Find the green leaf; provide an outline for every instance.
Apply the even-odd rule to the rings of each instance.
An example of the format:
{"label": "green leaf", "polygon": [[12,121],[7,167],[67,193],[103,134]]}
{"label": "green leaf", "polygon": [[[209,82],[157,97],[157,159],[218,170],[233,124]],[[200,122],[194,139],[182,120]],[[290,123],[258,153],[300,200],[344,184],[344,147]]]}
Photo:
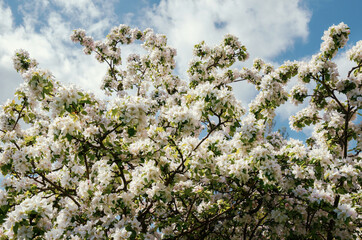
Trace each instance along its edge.
{"label": "green leaf", "polygon": [[137,131],[136,131],[135,127],[129,127],[127,130],[128,135],[131,137],[135,135]]}

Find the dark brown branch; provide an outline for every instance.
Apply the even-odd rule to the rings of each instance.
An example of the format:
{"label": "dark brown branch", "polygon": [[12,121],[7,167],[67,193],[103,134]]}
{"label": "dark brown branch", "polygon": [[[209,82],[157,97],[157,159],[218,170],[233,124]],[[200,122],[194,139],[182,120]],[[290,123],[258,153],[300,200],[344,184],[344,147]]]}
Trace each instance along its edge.
{"label": "dark brown branch", "polygon": [[192,210],[193,204],[195,203],[196,199],[196,197],[191,203],[188,211],[186,217],[185,222],[187,222]]}
{"label": "dark brown branch", "polygon": [[343,105],[335,95],[334,92],[334,90],[329,87],[324,81],[324,74],[323,76],[323,80],[320,80],[320,79],[313,76],[313,77],[316,81],[320,83],[325,87],[327,91],[330,95],[329,97],[330,97],[336,101],[341,108],[344,113],[348,112],[347,111],[344,107]]}
{"label": "dark brown branch", "polygon": [[86,176],[89,181],[90,176],[90,172],[89,168],[86,154],[83,155],[86,169]]}
{"label": "dark brown branch", "polygon": [[142,231],[143,232],[145,233],[147,230],[147,226],[148,226],[144,220],[145,220],[145,217],[147,213],[149,213],[150,210],[153,206],[153,202],[151,202],[149,206],[145,209],[144,210],[137,218],[137,220],[141,223]]}
{"label": "dark brown branch", "polygon": [[257,229],[261,224],[263,220],[267,217],[269,213],[267,213],[260,219],[259,220],[257,224],[254,228],[252,233],[250,237],[250,240],[254,237],[255,234]]}
{"label": "dark brown branch", "polygon": [[360,62],[357,66],[353,67],[348,73],[347,77],[350,77],[351,73],[355,70],[362,67],[362,62]]}
{"label": "dark brown branch", "polygon": [[247,79],[245,79],[239,78],[241,79],[237,79],[232,82],[233,83],[238,82],[247,81]]}
{"label": "dark brown branch", "polygon": [[10,141],[15,145],[18,150],[20,150],[20,148],[16,142],[15,140]]}
{"label": "dark brown branch", "polygon": [[[225,214],[226,214],[232,210],[234,209],[232,208],[230,208],[226,210],[225,211],[218,214],[202,222],[201,223],[200,225],[196,226],[185,232],[183,232],[178,236],[176,237],[180,238],[187,235],[191,233],[193,233],[197,230],[205,226],[206,226],[215,221],[220,220],[219,217],[220,217]],[[236,204],[238,204],[237,202]]]}
{"label": "dark brown branch", "polygon": [[[332,232],[334,228],[335,224],[335,223],[334,219],[331,219],[328,227],[327,238],[327,240],[333,240],[334,237],[333,236]],[[340,195],[338,193],[335,198],[333,207],[336,208],[338,207],[339,201],[340,199]],[[335,212],[331,213],[335,216],[336,216],[336,213]]]}
{"label": "dark brown branch", "polygon": [[[35,173],[42,177],[42,179],[51,185],[56,189],[62,193],[63,195],[69,198],[79,207],[81,206],[79,202],[71,195],[65,190],[61,187],[51,181],[43,174],[41,172],[35,171]],[[36,167],[34,166],[36,165],[32,164],[34,168]]]}
{"label": "dark brown branch", "polygon": [[211,128],[211,129],[206,136],[202,139],[201,140],[193,150],[194,151],[191,151],[188,157],[190,157],[192,153],[192,152],[196,151],[205,140],[219,127],[224,124],[230,121],[228,120],[227,120],[223,122],[219,122],[216,126]]}

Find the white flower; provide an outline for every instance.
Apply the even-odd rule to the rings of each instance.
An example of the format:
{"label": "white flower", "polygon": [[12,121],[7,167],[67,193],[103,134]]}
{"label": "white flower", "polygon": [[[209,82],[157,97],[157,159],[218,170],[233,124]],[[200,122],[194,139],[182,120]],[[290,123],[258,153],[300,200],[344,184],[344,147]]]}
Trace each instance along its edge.
{"label": "white flower", "polygon": [[344,220],[350,217],[353,219],[356,219],[358,215],[356,211],[351,205],[347,204],[339,204],[337,209],[333,210],[337,213],[337,217],[340,219],[341,218]]}
{"label": "white flower", "polygon": [[115,233],[111,235],[115,240],[124,240],[128,239],[131,235],[131,232],[129,232],[124,228],[120,228],[122,229],[116,229]]}

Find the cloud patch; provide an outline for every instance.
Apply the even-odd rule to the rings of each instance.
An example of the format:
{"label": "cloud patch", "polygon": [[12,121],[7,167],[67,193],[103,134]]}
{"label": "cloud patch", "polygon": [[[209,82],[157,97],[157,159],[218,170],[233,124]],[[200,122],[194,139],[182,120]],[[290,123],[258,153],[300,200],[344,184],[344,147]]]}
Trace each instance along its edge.
{"label": "cloud patch", "polygon": [[[178,50],[177,65],[177,71],[181,76],[185,77],[194,44],[204,40],[210,45],[218,44],[226,33],[231,33],[239,37],[240,41],[247,47],[252,59],[256,57],[261,57],[271,62],[274,57],[291,47],[296,39],[306,39],[308,35],[309,11],[301,7],[298,0],[283,1],[253,0],[227,0],[223,1],[193,0],[176,1],[162,0],[149,8],[150,4],[144,4],[145,8],[140,10],[143,14],[125,14],[131,19],[130,24],[145,28],[150,27],[155,28],[157,32],[167,34],[170,44]],[[10,8],[0,4],[1,21],[0,26],[0,45],[2,77],[1,84],[7,86],[2,99],[12,96],[14,84],[7,84],[9,80],[17,83],[21,82],[20,76],[14,80],[15,73],[12,67],[11,57],[16,49],[23,48],[29,51],[32,57],[36,58],[42,68],[46,68],[53,72],[56,78],[64,82],[76,83],[82,87],[94,90],[98,90],[106,66],[98,63],[91,57],[83,55],[80,49],[69,41],[69,36],[74,28],[85,28],[94,38],[102,39],[113,25],[118,25],[118,19],[115,12],[116,1],[84,0],[75,1],[57,0],[38,0],[35,5],[25,1],[20,8],[23,18],[23,24],[15,26]],[[245,104],[256,94],[253,86],[249,84],[239,84],[234,86],[236,94]],[[136,46],[122,47],[124,59],[130,51],[136,50]],[[244,65],[250,65],[251,60]]]}
{"label": "cloud patch", "polygon": [[[150,8],[145,8],[142,17],[133,16],[134,25],[140,25],[144,27],[152,27],[159,33],[164,33],[168,38],[169,45],[177,49],[176,66],[177,64],[177,72],[182,78],[187,78],[186,72],[188,68],[188,64],[192,57],[192,51],[194,45],[204,40],[208,45],[212,46],[220,43],[225,34],[230,33],[238,37],[242,44],[246,46],[250,55],[250,60],[243,64],[237,64],[233,67],[251,66],[252,60],[257,57],[261,57],[268,62],[272,62],[274,58],[292,46],[297,39],[306,40],[309,34],[308,25],[312,14],[306,9],[302,7],[299,0],[292,0],[288,1],[280,0],[273,1],[265,0],[218,0],[214,1],[202,0],[185,0],[181,1],[161,0],[159,4],[155,4]],[[233,84],[234,91],[236,95],[243,103],[245,107],[256,95],[256,90],[251,84],[243,83]]]}
{"label": "cloud patch", "polygon": [[200,0],[186,0],[180,1],[162,0],[159,4],[150,9],[146,9],[142,18],[136,20],[140,22],[145,26],[151,26],[161,33],[165,33],[168,37],[170,45],[174,46],[178,51],[178,63],[181,71],[185,70],[192,55],[193,46],[200,41],[205,40],[207,44],[213,45],[218,43],[227,32],[237,36],[240,40],[247,48],[252,57],[262,57],[270,60],[293,45],[294,41],[299,38],[306,39],[308,35],[308,25],[311,15],[309,11],[301,7],[298,0],[292,0],[288,1],[280,0],[276,1],[262,0],[244,0],[240,1],[232,0],[220,0],[216,1]]}
{"label": "cloud patch", "polygon": [[85,28],[89,33],[97,38],[103,38],[107,32],[117,21],[112,7],[113,1],[83,0],[79,1],[47,0],[32,2],[25,1],[19,8],[23,18],[21,24],[15,25],[13,15],[11,9],[0,0],[0,69],[1,73],[0,83],[3,87],[0,91],[0,99],[2,103],[8,98],[12,98],[15,89],[22,81],[20,76],[14,70],[12,64],[12,57],[15,50],[21,48],[29,51],[31,57],[36,59],[39,63],[41,68],[48,69],[52,72],[56,79],[65,82],[77,84],[84,88],[100,93],[99,87],[103,76],[105,72],[106,66],[100,64],[92,57],[84,55],[79,46],[71,42],[69,37],[73,29],[78,28]]}

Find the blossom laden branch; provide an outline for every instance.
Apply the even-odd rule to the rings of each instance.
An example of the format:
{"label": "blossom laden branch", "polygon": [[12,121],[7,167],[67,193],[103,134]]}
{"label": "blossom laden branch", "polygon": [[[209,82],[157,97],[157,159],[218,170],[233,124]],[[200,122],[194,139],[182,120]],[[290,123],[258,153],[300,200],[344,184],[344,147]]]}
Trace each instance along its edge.
{"label": "blossom laden branch", "polygon": [[[14,95],[23,102],[8,101],[0,108],[0,170],[5,176],[0,194],[0,237],[8,239],[179,239],[183,238],[204,239],[277,239],[358,239],[358,216],[361,182],[361,124],[354,120],[361,108],[361,84],[362,40],[348,51],[347,57],[356,64],[345,77],[340,77],[333,59],[339,49],[346,45],[350,32],[349,27],[342,23],[328,29],[324,34],[320,51],[307,62],[287,61],[278,68],[256,58],[250,68],[230,69],[235,63],[246,60],[250,55],[235,35],[226,35],[220,44],[210,48],[204,41],[196,45],[186,81],[175,74],[177,51],[168,46],[166,36],[154,33],[151,29],[141,30],[124,25],[113,28],[104,41],[96,41],[83,30],[75,30],[71,38],[83,46],[85,54],[94,54],[98,61],[107,64],[108,68],[101,87],[109,97],[102,99],[77,87],[57,82],[49,71],[40,69],[37,62],[24,50],[18,50],[14,57],[14,66],[24,79],[24,83]],[[290,118],[291,128],[298,131],[314,124],[314,131],[306,141],[296,140],[267,128],[268,123],[273,122],[276,109],[288,101],[308,106]],[[233,86],[245,81],[255,86],[258,94],[246,110],[233,92]],[[121,51],[122,45],[142,43],[144,54],[130,54],[122,64]],[[288,92],[287,87],[294,75],[299,77],[299,83]]]}

